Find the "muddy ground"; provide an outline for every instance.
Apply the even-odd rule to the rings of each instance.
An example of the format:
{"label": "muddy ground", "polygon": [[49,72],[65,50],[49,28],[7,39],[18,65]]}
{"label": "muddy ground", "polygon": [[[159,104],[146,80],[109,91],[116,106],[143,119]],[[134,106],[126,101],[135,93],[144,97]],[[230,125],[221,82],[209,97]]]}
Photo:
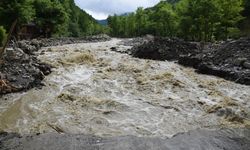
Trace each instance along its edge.
{"label": "muddy ground", "polygon": [[136,57],[148,59],[159,60],[175,60],[179,62],[179,64],[186,66],[194,67],[200,73],[218,76],[231,81],[242,84],[250,85],[250,37],[247,37],[236,40],[230,40],[222,42],[216,43],[201,43],[187,42],[177,38],[166,38],[156,37],[151,40],[147,42],[140,45],[135,46],[128,52]]}

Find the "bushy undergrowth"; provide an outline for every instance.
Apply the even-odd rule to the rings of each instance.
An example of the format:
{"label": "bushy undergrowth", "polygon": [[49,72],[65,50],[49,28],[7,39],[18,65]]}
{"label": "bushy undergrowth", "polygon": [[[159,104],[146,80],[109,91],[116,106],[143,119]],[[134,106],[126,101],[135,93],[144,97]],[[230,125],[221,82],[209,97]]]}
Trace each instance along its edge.
{"label": "bushy undergrowth", "polygon": [[6,30],[2,27],[4,26],[0,26],[0,47],[3,46],[4,41],[6,38]]}

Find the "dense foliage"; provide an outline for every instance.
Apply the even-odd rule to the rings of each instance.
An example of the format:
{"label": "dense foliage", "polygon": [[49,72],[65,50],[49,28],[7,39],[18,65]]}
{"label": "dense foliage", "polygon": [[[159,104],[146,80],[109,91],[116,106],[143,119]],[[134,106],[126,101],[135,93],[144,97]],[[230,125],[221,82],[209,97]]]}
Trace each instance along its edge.
{"label": "dense foliage", "polygon": [[104,28],[98,24],[92,17],[75,5],[74,0],[0,0],[0,25],[4,26],[8,31],[12,23],[16,19],[18,19],[18,29],[24,24],[31,23],[35,23],[39,28],[41,30],[46,33],[47,36],[76,36],[74,37],[80,36],[96,34],[103,32]]}
{"label": "dense foliage", "polygon": [[[238,36],[240,35],[240,31],[238,27],[240,21],[244,19],[242,16],[242,10],[244,9],[242,0],[166,0],[162,0],[160,3],[153,7],[148,9],[138,8],[135,13],[131,13],[125,16],[109,16],[108,21],[109,26],[111,31],[111,35],[116,36],[123,37],[142,36],[140,35],[151,34],[161,36],[167,36],[171,37],[175,36],[184,38],[188,40],[205,41],[210,41],[224,39]],[[249,16],[249,9],[245,8],[244,14]],[[245,0],[245,7],[249,7],[249,1]]]}
{"label": "dense foliage", "polygon": [[244,9],[242,13],[242,14],[245,18],[240,24],[240,28],[241,28],[244,34],[249,35],[250,35],[250,0],[244,0]]}
{"label": "dense foliage", "polygon": [[179,37],[189,40],[200,41],[211,41],[225,39],[240,36],[243,34],[250,34],[250,0],[163,0],[154,7],[145,9],[139,7],[135,13],[127,13],[121,16],[116,15],[108,17],[108,23],[109,29],[99,24],[92,17],[75,5],[74,0],[0,0],[0,26],[3,26],[8,32],[13,21],[18,19],[17,32],[23,24],[31,23],[34,24],[43,32],[44,36],[71,36],[76,37],[103,33],[107,33],[109,31],[112,36],[123,37],[128,37],[141,36],[147,34],[162,36]]}

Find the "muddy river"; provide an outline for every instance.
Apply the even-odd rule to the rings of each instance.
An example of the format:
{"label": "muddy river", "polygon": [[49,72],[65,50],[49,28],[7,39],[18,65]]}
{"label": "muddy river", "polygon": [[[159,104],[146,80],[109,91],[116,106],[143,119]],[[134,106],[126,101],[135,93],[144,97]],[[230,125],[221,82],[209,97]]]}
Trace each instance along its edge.
{"label": "muddy river", "polygon": [[131,135],[148,137],[165,136],[169,137],[177,133],[199,128],[243,127],[250,127],[250,86],[241,85],[219,78],[211,76],[197,74],[193,69],[181,66],[174,62],[146,60],[142,59],[134,58],[129,55],[116,52],[110,50],[111,46],[121,50],[129,49],[131,47],[121,45],[121,39],[112,39],[111,41],[94,43],[75,44],[53,47],[44,48],[39,51],[39,59],[54,66],[53,71],[43,82],[46,85],[40,89],[33,89],[26,92],[6,95],[1,97],[0,104],[0,131],[15,132],[22,134],[55,132],[91,134],[104,137],[111,136]]}

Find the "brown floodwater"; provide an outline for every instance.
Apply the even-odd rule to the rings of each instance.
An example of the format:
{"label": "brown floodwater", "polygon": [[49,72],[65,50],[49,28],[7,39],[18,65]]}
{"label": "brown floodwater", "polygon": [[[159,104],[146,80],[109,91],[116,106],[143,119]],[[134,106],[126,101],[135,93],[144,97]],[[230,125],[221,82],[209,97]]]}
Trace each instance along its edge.
{"label": "brown floodwater", "polygon": [[101,136],[115,136],[126,135],[147,136],[151,137],[158,136],[171,136],[177,133],[199,128],[243,127],[249,127],[250,109],[250,86],[241,85],[219,78],[195,73],[193,69],[181,66],[174,62],[149,60],[134,58],[129,55],[115,52],[110,50],[111,47],[117,47],[122,50],[131,48],[128,46],[120,45],[121,39],[112,39],[111,41],[94,43],[75,44],[53,47],[44,48],[39,51],[39,59],[54,66],[52,73],[45,78],[44,82],[45,86],[40,89],[32,89],[26,92],[21,93],[9,94],[1,97],[0,104],[0,131],[16,132],[22,134],[55,132],[76,133],[91,134]]}

